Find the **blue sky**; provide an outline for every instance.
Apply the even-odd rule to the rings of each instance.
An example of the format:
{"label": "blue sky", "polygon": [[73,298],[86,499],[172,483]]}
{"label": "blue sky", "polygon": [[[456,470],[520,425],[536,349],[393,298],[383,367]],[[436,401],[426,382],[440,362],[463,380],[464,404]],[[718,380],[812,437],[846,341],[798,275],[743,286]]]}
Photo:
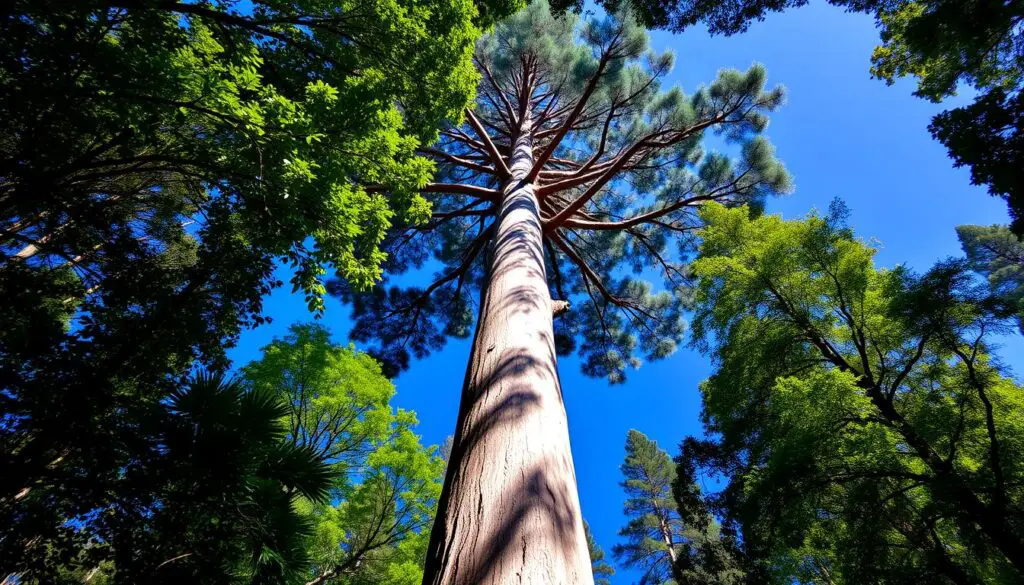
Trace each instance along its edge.
{"label": "blue sky", "polygon": [[[902,263],[923,271],[939,258],[960,254],[954,225],[1007,223],[1005,203],[972,186],[966,169],[953,169],[942,146],[932,140],[926,129],[931,116],[957,99],[940,106],[912,97],[913,83],[905,80],[891,87],[869,77],[869,57],[878,37],[871,18],[845,13],[818,0],[807,7],[767,17],[744,34],[729,38],[711,38],[698,29],[681,35],[652,33],[652,48],[676,52],[676,67],[666,84],[678,83],[690,93],[725,67],[744,69],[756,61],[768,68],[770,82],[787,86],[789,103],[773,116],[767,133],[796,180],[795,193],[768,203],[768,212],[798,218],[814,207],[825,211],[833,198],[843,198],[852,210],[851,222],[860,236],[878,243],[877,262],[884,267]],[[673,454],[682,437],[700,433],[698,383],[710,372],[706,359],[685,348],[673,356],[630,373],[627,384],[615,386],[581,376],[577,359],[563,359],[559,365],[565,396],[582,509],[599,542],[608,552],[623,521],[619,471],[627,429],[636,427]],[[436,444],[453,432],[469,343],[456,341],[427,359],[415,363],[395,381],[399,392],[393,404],[418,412],[423,441]],[[288,286],[272,294],[264,308],[275,322],[245,333],[231,355],[237,366],[259,357],[259,348],[285,333],[289,324],[310,319],[301,295],[290,295]],[[323,321],[342,342],[349,328],[348,309],[331,298]],[[1000,354],[1021,373],[1024,369],[1024,337],[1008,338]],[[616,584],[634,583],[638,574],[617,567]]]}

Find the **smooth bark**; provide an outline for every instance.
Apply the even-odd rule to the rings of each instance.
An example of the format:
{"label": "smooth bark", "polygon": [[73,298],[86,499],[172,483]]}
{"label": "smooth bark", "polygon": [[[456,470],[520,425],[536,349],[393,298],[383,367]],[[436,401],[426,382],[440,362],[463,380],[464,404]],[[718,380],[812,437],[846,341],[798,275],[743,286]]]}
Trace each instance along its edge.
{"label": "smooth bark", "polygon": [[581,515],[553,343],[552,306],[545,271],[541,221],[534,183],[525,181],[535,159],[529,119],[524,120],[514,144],[510,178],[503,187],[501,206],[489,252],[488,279],[482,295],[481,310],[463,390],[458,423],[448,471],[431,538],[423,581],[424,585],[493,585],[497,584],[592,585],[593,579]]}

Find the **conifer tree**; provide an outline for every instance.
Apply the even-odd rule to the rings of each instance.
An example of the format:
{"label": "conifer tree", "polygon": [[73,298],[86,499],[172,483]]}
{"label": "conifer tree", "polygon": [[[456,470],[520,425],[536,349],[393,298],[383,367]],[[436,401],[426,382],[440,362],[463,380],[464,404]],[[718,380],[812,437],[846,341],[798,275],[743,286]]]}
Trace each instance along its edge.
{"label": "conifer tree", "polygon": [[[345,281],[335,282],[335,292],[354,302],[355,339],[380,341],[375,353],[397,368],[442,346],[447,335],[469,336],[477,311],[476,330],[447,477],[428,555],[425,583],[465,584],[498,583],[517,578],[530,583],[588,583],[592,580],[580,514],[555,355],[579,347],[585,373],[622,382],[627,366],[670,355],[682,335],[681,301],[686,289],[678,248],[699,225],[692,210],[708,201],[751,202],[788,187],[787,175],[760,134],[767,124],[765,113],[781,105],[782,89],[765,90],[765,70],[723,71],[715,82],[687,97],[679,88],[661,89],[659,81],[672,65],[672,56],[649,53],[646,33],[629,17],[617,16],[586,22],[552,17],[545,2],[538,2],[498,27],[477,46],[476,63],[482,77],[475,109],[466,111],[466,125],[444,129],[441,141],[425,151],[439,163],[437,180],[424,188],[433,205],[429,223],[395,228],[385,243],[390,273],[424,268],[431,254],[442,267],[429,287],[379,287],[369,295],[355,295]],[[701,152],[701,138],[708,132],[718,132],[743,145],[740,160]],[[666,282],[660,292],[635,276],[648,268]],[[481,290],[479,304],[473,300],[473,288]]]}
{"label": "conifer tree", "polygon": [[630,522],[618,533],[626,541],[613,547],[613,554],[624,566],[643,569],[640,585],[729,585],[742,582],[746,576],[744,557],[733,537],[723,533],[708,509],[707,502],[696,483],[689,460],[681,457],[676,464],[655,442],[636,430],[629,430],[626,443],[626,457],[621,469],[624,477],[622,485],[627,495],[624,511]]}
{"label": "conifer tree", "polygon": [[988,226],[965,225],[957,227],[957,233],[970,267],[988,280],[990,292],[1001,305],[999,311],[1016,315],[1020,331],[1024,334],[1024,242],[1020,241],[1006,226]]}
{"label": "conifer tree", "polygon": [[628,567],[638,567],[644,570],[639,585],[661,585],[671,580],[676,583],[684,582],[677,563],[678,550],[683,544],[682,534],[684,527],[673,500],[672,487],[675,476],[675,469],[669,455],[643,434],[635,430],[629,430],[626,442],[626,457],[621,469],[624,479],[621,485],[628,496],[623,509],[630,522],[618,533],[627,540],[624,544],[618,544],[612,549],[616,559]]}
{"label": "conifer tree", "polygon": [[593,536],[588,524],[584,520],[584,529],[586,537],[595,585],[610,585],[610,578],[615,572],[614,568],[605,561],[605,555],[604,551]]}
{"label": "conifer tree", "polygon": [[[1024,25],[1024,4],[1018,0],[827,0],[829,4],[874,16],[882,42],[871,54],[871,74],[891,85],[899,77],[912,76],[918,79],[915,95],[937,103],[956,94],[966,84],[976,90],[974,102],[937,114],[928,127],[932,136],[946,146],[955,167],[970,167],[972,184],[987,186],[990,194],[1006,199],[1012,220],[1010,229],[1019,236],[1024,236],[1024,186],[1019,169],[1024,165]],[[763,20],[768,13],[804,6],[809,0],[596,0],[598,5],[613,10],[622,5],[629,5],[646,25],[680,32],[701,22],[711,34],[733,34],[745,31],[755,21]],[[583,0],[553,0],[556,10],[583,10]]]}

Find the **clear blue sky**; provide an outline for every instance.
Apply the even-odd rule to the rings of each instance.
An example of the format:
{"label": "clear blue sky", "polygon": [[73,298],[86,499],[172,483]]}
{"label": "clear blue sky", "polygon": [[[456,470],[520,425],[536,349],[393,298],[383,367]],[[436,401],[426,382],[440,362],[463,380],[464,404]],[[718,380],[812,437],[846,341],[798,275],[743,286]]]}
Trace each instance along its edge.
{"label": "clear blue sky", "polygon": [[[880,250],[876,261],[883,267],[903,263],[921,271],[940,258],[960,253],[953,226],[968,223],[988,224],[1008,222],[1004,202],[969,184],[967,170],[953,169],[942,146],[932,140],[926,129],[932,115],[944,108],[912,97],[913,84],[907,80],[890,87],[869,77],[869,57],[878,37],[870,17],[847,14],[818,0],[810,6],[774,16],[752,26],[748,33],[730,38],[711,38],[697,29],[682,35],[652,34],[652,47],[676,52],[676,68],[667,83],[679,83],[687,92],[712,79],[721,67],[745,68],[755,61],[767,65],[770,83],[783,83],[789,90],[788,104],[772,118],[768,134],[795,178],[797,191],[788,197],[768,202],[768,212],[796,218],[815,207],[824,211],[832,199],[840,196],[852,209],[852,223],[861,237],[877,240]],[[710,372],[705,358],[685,348],[673,356],[630,373],[628,383],[610,388],[605,381],[582,377],[577,359],[562,360],[560,366],[583,512],[600,544],[609,552],[623,521],[619,471],[627,429],[636,427],[673,454],[682,437],[700,433],[698,383]],[[418,412],[424,442],[438,444],[454,431],[460,388],[468,355],[468,342],[453,342],[442,352],[416,363],[395,381],[399,392],[393,404]],[[275,322],[246,333],[231,354],[237,366],[259,357],[259,348],[284,333],[290,323],[310,319],[301,295],[289,295],[289,287],[274,292],[264,307]],[[349,328],[348,309],[331,299],[323,321],[342,342]],[[1002,357],[1024,372],[1024,341],[1018,335],[1006,341]],[[637,574],[619,569],[612,583],[625,585],[636,581]]]}

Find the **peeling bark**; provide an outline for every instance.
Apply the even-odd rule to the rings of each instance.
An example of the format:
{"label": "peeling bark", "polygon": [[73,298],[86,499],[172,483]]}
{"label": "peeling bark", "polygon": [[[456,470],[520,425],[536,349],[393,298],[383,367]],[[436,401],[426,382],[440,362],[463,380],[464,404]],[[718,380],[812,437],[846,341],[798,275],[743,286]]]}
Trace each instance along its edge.
{"label": "peeling bark", "polygon": [[427,585],[592,585],[593,580],[580,510],[565,411],[556,368],[552,321],[552,304],[546,280],[540,210],[533,183],[525,181],[534,160],[532,132],[527,118],[515,142],[510,177],[503,187],[501,206],[491,246],[487,282],[483,292],[479,319],[463,390],[454,445],[428,551],[423,583]]}

